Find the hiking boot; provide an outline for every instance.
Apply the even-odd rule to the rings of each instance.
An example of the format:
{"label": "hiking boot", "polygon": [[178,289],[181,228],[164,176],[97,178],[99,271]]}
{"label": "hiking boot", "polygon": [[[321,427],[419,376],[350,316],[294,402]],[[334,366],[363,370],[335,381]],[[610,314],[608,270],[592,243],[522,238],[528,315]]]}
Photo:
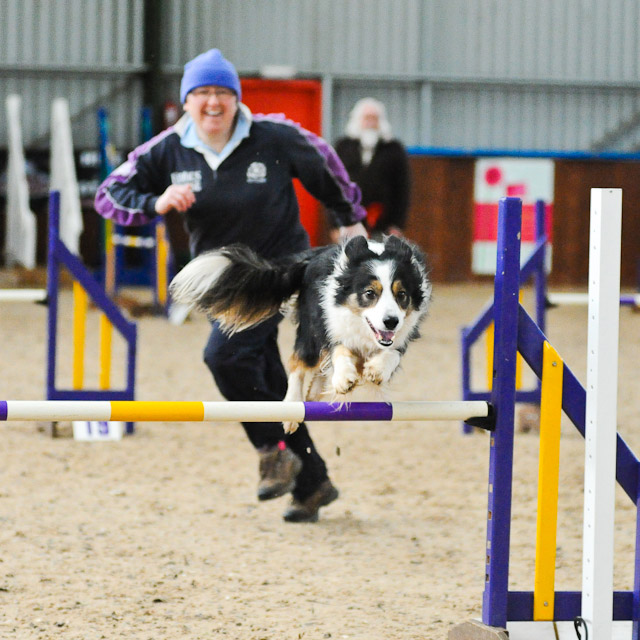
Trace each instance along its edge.
{"label": "hiking boot", "polygon": [[276,446],[259,450],[259,469],[260,479],[257,492],[258,499],[262,501],[277,498],[289,492],[294,488],[296,478],[302,468],[302,460],[286,446],[283,441]]}
{"label": "hiking boot", "polygon": [[298,500],[293,498],[290,505],[285,511],[283,515],[284,520],[288,522],[316,522],[318,519],[318,514],[320,507],[326,506],[338,498],[339,492],[337,488],[327,478],[319,487],[316,491],[304,500]]}

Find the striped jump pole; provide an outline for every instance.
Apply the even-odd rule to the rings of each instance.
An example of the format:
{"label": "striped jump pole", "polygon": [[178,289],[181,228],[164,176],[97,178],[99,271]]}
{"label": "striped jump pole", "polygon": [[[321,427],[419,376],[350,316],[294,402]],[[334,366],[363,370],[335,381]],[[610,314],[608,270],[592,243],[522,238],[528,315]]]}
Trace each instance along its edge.
{"label": "striped jump pole", "polygon": [[174,401],[22,401],[8,400],[0,402],[0,421],[32,421],[43,420],[56,422],[69,420],[90,421],[117,421],[136,422],[141,421],[188,422],[208,421],[267,422],[340,421],[405,421],[414,420],[431,421],[442,420],[469,421],[476,426],[492,430],[492,406],[484,401],[466,401],[360,402],[346,403],[245,401],[225,402]]}

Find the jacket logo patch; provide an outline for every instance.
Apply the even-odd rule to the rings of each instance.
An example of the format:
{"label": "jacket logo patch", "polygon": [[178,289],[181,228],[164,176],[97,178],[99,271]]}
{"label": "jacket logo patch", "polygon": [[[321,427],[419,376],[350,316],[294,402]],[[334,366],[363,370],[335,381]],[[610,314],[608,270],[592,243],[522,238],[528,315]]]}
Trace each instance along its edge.
{"label": "jacket logo patch", "polygon": [[171,180],[172,184],[185,185],[190,185],[193,192],[200,192],[202,189],[202,177],[200,169],[195,171],[189,171],[171,172]]}
{"label": "jacket logo patch", "polygon": [[266,183],[267,171],[266,165],[261,162],[252,162],[249,166],[247,170],[247,183]]}

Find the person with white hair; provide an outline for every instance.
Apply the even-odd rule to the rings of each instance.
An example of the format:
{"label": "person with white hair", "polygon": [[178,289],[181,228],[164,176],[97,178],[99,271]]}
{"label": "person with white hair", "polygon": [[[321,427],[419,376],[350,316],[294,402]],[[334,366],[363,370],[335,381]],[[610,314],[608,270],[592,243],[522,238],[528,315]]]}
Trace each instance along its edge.
{"label": "person with white hair", "polygon": [[410,170],[408,156],[403,144],[393,137],[383,102],[370,97],[358,101],[351,110],[345,130],[345,136],[338,139],[334,146],[352,180],[360,187],[362,194],[362,204],[367,210],[366,225],[370,233],[377,233],[401,235],[405,229],[410,197]]}

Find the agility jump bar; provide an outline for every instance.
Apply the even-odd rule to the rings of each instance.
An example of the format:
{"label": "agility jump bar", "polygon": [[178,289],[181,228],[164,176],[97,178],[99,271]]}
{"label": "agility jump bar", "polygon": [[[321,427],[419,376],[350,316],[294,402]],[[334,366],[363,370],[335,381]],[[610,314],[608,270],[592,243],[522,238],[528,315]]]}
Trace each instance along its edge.
{"label": "agility jump bar", "polygon": [[9,401],[0,401],[0,421],[18,420],[27,421],[37,420],[56,421],[76,420],[95,421],[118,421],[137,422],[141,421],[184,422],[196,421],[285,422],[322,421],[370,421],[453,420],[464,421],[488,430],[492,430],[492,406],[486,401],[429,401],[332,403],[318,402],[234,401],[223,402],[171,401]]}

